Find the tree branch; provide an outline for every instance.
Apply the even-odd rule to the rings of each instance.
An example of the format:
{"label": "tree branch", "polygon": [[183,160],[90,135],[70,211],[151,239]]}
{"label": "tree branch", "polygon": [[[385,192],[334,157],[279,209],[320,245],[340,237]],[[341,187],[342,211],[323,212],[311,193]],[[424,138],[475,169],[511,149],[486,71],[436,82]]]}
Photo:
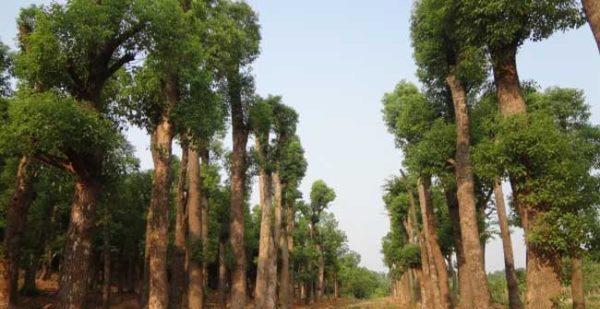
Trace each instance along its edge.
{"label": "tree branch", "polygon": [[37,153],[35,156],[36,159],[47,164],[58,168],[73,174],[75,174],[75,170],[73,166],[68,159],[44,153]]}

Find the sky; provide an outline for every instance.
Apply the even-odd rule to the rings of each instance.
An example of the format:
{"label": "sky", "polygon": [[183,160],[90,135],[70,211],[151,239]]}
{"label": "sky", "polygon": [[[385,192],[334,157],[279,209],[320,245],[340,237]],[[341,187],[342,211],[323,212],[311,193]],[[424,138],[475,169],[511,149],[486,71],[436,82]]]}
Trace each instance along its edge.
{"label": "sky", "polygon": [[[324,179],[336,192],[337,198],[330,207],[348,238],[350,248],[362,256],[361,265],[380,271],[385,271],[381,251],[381,239],[389,230],[389,222],[382,200],[382,186],[387,178],[394,174],[401,168],[402,154],[394,145],[393,137],[388,133],[382,120],[381,99],[384,93],[392,90],[397,82],[404,79],[417,83],[409,32],[409,21],[412,4],[411,0],[308,0],[302,1],[280,0],[247,0],[259,14],[262,32],[261,55],[253,66],[258,94],[283,95],[284,103],[296,109],[300,116],[298,131],[304,147],[309,166],[301,188],[307,199],[313,180]],[[557,86],[583,89],[591,107],[593,123],[600,124],[600,58],[589,27],[585,25],[579,29],[557,34],[543,42],[527,42],[519,51],[517,59],[521,80],[534,80],[542,87]],[[44,0],[3,0],[0,6],[0,39],[14,48],[15,20],[19,8],[32,3],[49,3]],[[152,168],[152,162],[148,147],[150,138],[142,131],[132,127],[127,134],[129,140],[135,147],[143,168]],[[486,245],[486,271],[502,270],[504,266],[501,241],[495,238]],[[517,267],[524,267],[525,253],[522,230],[513,229],[513,246]]]}

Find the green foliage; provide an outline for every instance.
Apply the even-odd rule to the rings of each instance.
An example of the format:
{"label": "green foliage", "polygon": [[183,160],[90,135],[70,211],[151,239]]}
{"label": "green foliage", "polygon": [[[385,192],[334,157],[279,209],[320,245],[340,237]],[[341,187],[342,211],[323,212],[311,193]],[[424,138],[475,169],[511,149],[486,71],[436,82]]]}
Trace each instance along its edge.
{"label": "green foliage", "polygon": [[336,197],[336,195],[333,189],[327,186],[327,184],[322,180],[318,180],[313,183],[311,190],[310,196],[311,200],[311,205],[313,220],[314,220],[316,216],[316,221],[312,222],[318,222],[320,215],[329,205]]}
{"label": "green foliage", "polygon": [[90,153],[101,149],[108,150],[116,143],[117,139],[113,131],[111,122],[100,117],[96,112],[84,107],[71,97],[52,92],[36,93],[29,93],[21,90],[10,102],[8,111],[9,119],[8,123],[0,128],[0,141],[2,150],[11,154],[27,153],[32,154],[44,153],[53,154],[60,153],[64,155],[74,149],[83,153]]}
{"label": "green foliage", "polygon": [[417,74],[422,81],[430,87],[445,87],[447,75],[455,75],[467,89],[476,87],[485,80],[487,71],[483,48],[469,45],[469,41],[462,37],[463,33],[459,20],[460,13],[457,1],[423,0],[416,3],[411,20],[411,36],[414,49],[414,55],[418,68]]}
{"label": "green foliage", "polygon": [[494,1],[476,0],[464,0],[459,2],[460,12],[457,16],[463,26],[461,28],[469,39],[491,47],[492,48],[509,46],[515,48],[519,46],[527,39],[540,40],[547,38],[556,31],[565,30],[582,25],[584,21],[579,1],[573,0],[529,0],[523,1],[501,0]]}
{"label": "green foliage", "polygon": [[415,244],[407,244],[401,249],[400,254],[399,264],[403,269],[416,268],[420,267],[421,263],[420,254],[420,247]]}
{"label": "green foliage", "polygon": [[341,288],[341,295],[362,299],[376,297],[380,297],[388,293],[389,280],[383,275],[359,266],[360,260],[360,256],[356,253],[351,251],[340,257],[340,272],[338,276]]}

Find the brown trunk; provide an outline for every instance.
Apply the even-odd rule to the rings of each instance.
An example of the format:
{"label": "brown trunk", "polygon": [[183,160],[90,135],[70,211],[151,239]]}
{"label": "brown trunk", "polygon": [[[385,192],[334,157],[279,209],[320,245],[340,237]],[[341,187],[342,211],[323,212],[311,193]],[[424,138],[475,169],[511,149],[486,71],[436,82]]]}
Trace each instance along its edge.
{"label": "brown trunk", "polygon": [[595,39],[597,46],[600,52],[600,2],[596,0],[582,0],[584,11],[591,29]]}
{"label": "brown trunk", "polygon": [[398,291],[399,303],[404,306],[409,306],[412,302],[411,298],[411,294],[409,277],[409,273],[410,272],[406,271],[401,275],[399,282],[398,283]]}
{"label": "brown trunk", "polygon": [[504,196],[500,180],[495,180],[494,185],[494,193],[499,223],[504,255],[505,269],[509,298],[509,309],[519,309],[523,307],[520,295],[514,263],[512,244],[505,204]]}
{"label": "brown trunk", "polygon": [[244,218],[245,196],[246,154],[246,148],[249,134],[248,129],[245,123],[241,99],[241,86],[233,83],[230,90],[233,147],[231,158],[231,190],[230,213],[230,238],[231,248],[234,259],[234,264],[231,273],[231,286],[230,301],[231,309],[244,309],[246,301],[246,257],[244,239]]}
{"label": "brown trunk", "polygon": [[283,207],[283,186],[278,172],[274,172],[273,178],[275,194],[276,221],[278,221],[276,235],[280,256],[279,283],[278,281],[279,291],[279,307],[283,309],[290,308],[291,305],[290,300],[291,291],[290,278],[289,243],[288,226],[288,212],[291,210]]}
{"label": "brown trunk", "polygon": [[[201,173],[201,190],[204,192],[201,196],[201,207],[202,231],[201,236],[203,247],[203,251],[205,254],[208,252],[209,238],[209,200],[208,189],[205,183],[206,181],[206,175],[210,163],[209,160],[209,150],[205,144],[201,144],[199,148],[199,153],[202,166]],[[208,259],[204,258],[202,262],[202,272],[204,275],[204,280],[203,285],[205,289],[207,287],[208,279]]]}
{"label": "brown trunk", "polygon": [[318,269],[316,285],[316,302],[321,301],[321,300],[324,294],[324,271],[325,267],[323,249],[322,245],[319,243],[317,243],[318,261]]}
{"label": "brown trunk", "polygon": [[452,225],[453,240],[455,244],[458,273],[459,291],[459,308],[469,308],[473,307],[471,293],[472,289],[470,276],[466,267],[460,227],[460,217],[458,207],[458,203],[455,191],[445,187],[445,193]]}
{"label": "brown trunk", "polygon": [[179,170],[178,181],[177,185],[175,219],[174,240],[172,256],[172,262],[170,262],[171,274],[170,286],[169,307],[174,309],[184,307],[184,301],[186,298],[186,236],[187,226],[186,222],[187,212],[187,179],[188,157],[188,145],[186,140],[182,138],[181,142],[182,154]]}
{"label": "brown trunk", "polygon": [[573,303],[573,309],[585,309],[585,297],[583,280],[583,276],[582,261],[581,257],[572,257],[571,261],[572,265],[571,287]]}
{"label": "brown trunk", "polygon": [[499,104],[499,110],[503,116],[508,116],[526,113],[526,105],[522,95],[516,64],[516,48],[490,48],[495,82]]}
{"label": "brown trunk", "polygon": [[189,231],[188,250],[187,254],[188,260],[188,305],[190,309],[196,309],[203,308],[204,302],[204,282],[202,270],[203,251],[202,236],[202,207],[201,202],[203,193],[201,186],[201,175],[198,151],[191,146],[188,151],[188,174],[189,182],[187,206],[188,214],[188,227]]}
{"label": "brown trunk", "polygon": [[24,278],[23,287],[21,288],[21,292],[29,295],[33,295],[37,292],[36,281],[36,276],[38,265],[37,258],[32,255],[28,264],[24,271]]}
{"label": "brown trunk", "polygon": [[[424,230],[420,234],[420,242],[421,265],[421,270],[422,268],[420,279],[421,295],[423,308],[437,308],[436,299],[439,295],[439,288],[436,283],[433,282],[433,278],[431,278],[435,275],[431,273],[430,259],[429,257],[428,248],[429,246],[426,240]],[[436,279],[437,282],[437,276]]]}
{"label": "brown trunk", "polygon": [[[173,128],[166,111],[165,114],[152,133],[151,140],[151,149],[154,166],[154,174],[151,200],[147,216],[146,239],[146,271],[148,295],[147,304],[148,308],[153,309],[163,309],[168,307],[167,257],[169,200],[171,183],[171,172],[170,163],[172,150]],[[168,89],[174,90],[173,86]]]}
{"label": "brown trunk", "polygon": [[218,273],[218,287],[219,297],[221,307],[225,308],[226,304],[227,286],[227,277],[226,254],[226,243],[224,238],[220,237],[219,240],[219,249],[218,266],[219,264]]}
{"label": "brown trunk", "polygon": [[295,224],[295,208],[293,202],[286,202],[286,228],[288,256],[289,265],[288,269],[289,273],[289,302],[290,306],[293,304],[296,296],[296,289],[295,289],[293,265],[290,258],[292,255],[294,248],[293,232]]}
{"label": "brown trunk", "polygon": [[[437,224],[435,220],[430,193],[430,177],[423,177],[418,180],[419,201],[423,218],[423,225],[427,242],[430,250],[430,258],[432,261],[432,268],[435,270],[432,275],[433,282],[438,285],[439,293],[439,303],[442,308],[449,308],[451,303],[449,289],[448,278],[445,260],[440,247],[437,232]],[[438,274],[433,275],[436,271]]]}
{"label": "brown trunk", "polygon": [[75,309],[84,307],[88,279],[92,277],[92,273],[90,267],[91,262],[90,257],[92,250],[92,230],[94,226],[94,219],[98,186],[94,181],[78,178],[75,182],[75,190],[74,199],[71,206],[70,223],[67,233],[67,237],[61,271],[59,296],[59,303],[58,308],[65,309]]}
{"label": "brown trunk", "polygon": [[[259,188],[261,216],[259,243],[259,250],[255,291],[255,308],[275,308],[276,303],[274,290],[271,286],[271,278],[274,271],[272,268],[272,260],[275,247],[273,231],[274,219],[274,212],[272,200],[272,185],[271,174],[261,165],[259,173]],[[260,142],[260,138],[256,137],[256,148],[263,161],[266,159],[266,155]]]}
{"label": "brown trunk", "polygon": [[455,75],[448,75],[446,81],[452,93],[456,125],[456,138],[455,173],[457,189],[457,196],[459,208],[459,215],[461,231],[461,237],[465,262],[469,272],[472,282],[478,285],[478,288],[472,290],[471,296],[473,297],[473,308],[488,308],[490,305],[490,294],[487,282],[487,277],[483,263],[483,254],[478,225],[474,188],[473,170],[469,155],[470,149],[470,123],[467,104],[466,92],[460,80]]}
{"label": "brown trunk", "polygon": [[[560,257],[555,255],[545,255],[540,249],[527,244],[526,258],[527,262],[527,271],[525,304],[526,308],[550,308],[554,306],[561,293],[560,274]],[[521,92],[516,65],[516,47],[508,47],[504,48],[490,48],[500,111],[504,117],[526,113],[526,105]],[[520,190],[514,190],[519,187],[514,183],[515,179],[511,179],[516,205],[520,212],[526,240],[529,230],[535,223],[536,216],[540,214],[535,205],[529,205],[525,203],[527,192],[527,187]]]}
{"label": "brown trunk", "polygon": [[7,208],[6,219],[6,223],[3,243],[4,249],[1,253],[0,266],[0,308],[17,308],[18,304],[18,274],[22,240],[24,231],[27,221],[27,213],[33,197],[33,177],[31,169],[31,158],[23,156],[21,159],[18,166],[16,178],[16,187],[11,197],[10,203]]}
{"label": "brown trunk", "polygon": [[102,298],[103,308],[108,309],[110,306],[111,281],[111,271],[110,248],[110,241],[109,237],[110,233],[108,223],[105,223],[103,234],[103,262],[103,277]]}

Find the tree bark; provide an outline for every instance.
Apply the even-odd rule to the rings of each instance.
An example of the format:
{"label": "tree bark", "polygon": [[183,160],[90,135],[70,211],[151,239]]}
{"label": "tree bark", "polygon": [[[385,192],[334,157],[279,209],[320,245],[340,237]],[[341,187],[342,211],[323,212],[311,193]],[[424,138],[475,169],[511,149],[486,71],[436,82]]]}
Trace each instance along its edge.
{"label": "tree bark", "polygon": [[[173,129],[167,111],[160,121],[151,136],[151,149],[154,166],[154,174],[151,200],[147,216],[146,239],[146,271],[148,295],[147,305],[149,309],[163,309],[168,307],[168,291],[169,287],[167,277],[167,258],[169,197],[171,184],[171,170],[170,165],[172,150]],[[175,85],[169,85],[167,93],[171,93],[171,100],[173,100],[173,94]]]}
{"label": "tree bark", "polygon": [[582,0],[584,11],[593,34],[598,48],[600,52],[600,2],[596,0]]}
{"label": "tree bark", "polygon": [[[550,308],[556,306],[555,302],[560,296],[561,291],[560,274],[560,256],[544,254],[541,250],[527,243],[527,271],[525,304],[526,308]],[[526,113],[526,106],[521,91],[516,65],[516,47],[496,47],[490,49],[500,111],[503,117],[507,117]],[[520,213],[526,239],[530,228],[535,226],[535,219],[541,212],[536,205],[525,204],[528,188],[519,188],[513,175],[509,175],[511,179],[511,184],[517,207]]]}
{"label": "tree bark", "polygon": [[111,281],[111,264],[110,241],[110,233],[108,225],[108,222],[105,222],[103,229],[103,250],[102,254],[103,258],[103,277],[102,298],[103,308],[107,309],[110,308]]}
{"label": "tree bark", "polygon": [[459,292],[459,308],[473,308],[473,300],[471,292],[473,288],[471,284],[472,280],[469,275],[468,268],[467,270],[464,255],[464,250],[462,245],[462,241],[460,225],[460,217],[458,207],[458,202],[455,191],[449,188],[445,188],[445,193],[452,225],[453,240],[455,244],[456,256],[458,272]]}
{"label": "tree bark", "polygon": [[573,303],[573,309],[585,309],[585,297],[583,279],[582,258],[578,256],[576,257],[572,257],[571,261],[572,265],[571,287]]}
{"label": "tree bark", "polygon": [[0,269],[0,308],[17,308],[18,304],[18,279],[19,263],[23,236],[27,220],[27,213],[33,197],[33,174],[31,170],[31,159],[24,155],[20,160],[17,170],[16,181],[16,187],[11,197],[10,203],[7,208],[6,221],[3,243],[3,252],[1,252]]}
{"label": "tree bark", "polygon": [[[274,213],[272,197],[273,193],[272,186],[272,178],[270,172],[267,171],[263,165],[259,169],[259,189],[261,216],[259,243],[259,252],[257,266],[257,271],[255,293],[255,308],[259,309],[266,308],[275,308],[276,304],[274,289],[271,286],[271,278],[274,271],[272,264],[273,254],[275,250],[275,241],[273,233],[274,228]],[[261,145],[260,138],[256,136],[256,149],[262,161],[266,161],[266,155],[263,151],[264,145]]]}
{"label": "tree bark", "polygon": [[280,256],[279,283],[279,307],[283,309],[291,308],[290,298],[291,291],[290,278],[289,244],[288,225],[288,212],[290,211],[283,203],[283,185],[278,171],[276,171],[273,176],[276,214],[277,228],[276,238]]}
{"label": "tree bark", "polygon": [[448,278],[445,260],[441,251],[437,234],[437,225],[435,219],[430,193],[430,177],[421,177],[418,181],[419,201],[421,206],[421,210],[423,218],[423,225],[425,232],[426,240],[430,249],[430,259],[433,261],[432,268],[438,273],[433,276],[434,284],[437,284],[439,289],[439,303],[442,308],[449,308],[451,300],[449,291]]}
{"label": "tree bark", "polygon": [[516,274],[513,255],[513,251],[505,203],[504,196],[500,180],[495,180],[494,185],[494,193],[499,223],[504,255],[505,269],[509,298],[509,309],[519,309],[523,307],[518,286],[518,280]]}
{"label": "tree bark", "polygon": [[474,308],[489,308],[491,299],[485,269],[483,262],[483,255],[478,224],[474,188],[473,169],[470,157],[470,121],[468,111],[466,93],[461,81],[453,74],[447,76],[446,81],[451,91],[455,117],[456,127],[456,139],[455,172],[460,219],[461,237],[465,261],[473,283],[477,284],[478,288],[472,289],[471,297],[472,295]]}
{"label": "tree bark", "polygon": [[204,258],[202,239],[202,213],[201,204],[203,192],[202,193],[201,175],[198,151],[191,146],[188,151],[188,162],[189,192],[187,204],[189,236],[187,258],[188,256],[188,308],[195,309],[203,308],[204,304],[204,275],[202,271],[202,261]]}
{"label": "tree bark", "polygon": [[432,268],[430,264],[429,245],[426,239],[425,235],[425,231],[420,232],[420,242],[421,268],[422,269],[420,279],[421,294],[422,306],[424,308],[439,308],[439,301],[436,302],[436,299],[439,299],[439,286],[434,280],[434,275],[437,282],[437,276],[431,273]]}
{"label": "tree bark", "polygon": [[316,302],[321,301],[321,300],[324,294],[324,272],[325,268],[323,248],[321,243],[317,239],[318,264],[318,269],[316,285]]}
{"label": "tree bark", "polygon": [[182,155],[179,170],[178,181],[177,185],[174,238],[171,267],[171,278],[170,285],[171,287],[169,299],[169,307],[174,309],[179,308],[183,308],[186,297],[186,238],[187,226],[186,222],[187,216],[187,185],[188,179],[187,175],[189,146],[185,138],[181,138]]}
{"label": "tree bark", "polygon": [[231,80],[232,84],[229,91],[231,109],[233,146],[231,158],[231,190],[230,213],[230,240],[234,263],[231,273],[231,286],[230,301],[231,309],[244,309],[246,301],[246,256],[244,240],[244,218],[245,196],[246,158],[246,149],[249,131],[245,122],[241,98],[241,85]]}
{"label": "tree bark", "polygon": [[227,284],[227,277],[226,254],[226,243],[224,238],[220,236],[219,241],[218,274],[218,287],[219,297],[221,307],[226,308]]}
{"label": "tree bark", "polygon": [[[201,208],[202,230],[201,236],[203,247],[204,256],[207,255],[209,248],[209,191],[206,184],[207,178],[206,174],[208,170],[210,162],[210,156],[208,148],[205,143],[200,143],[199,148],[199,153],[201,164],[201,188],[202,192],[201,199]],[[204,280],[203,284],[205,291],[208,283],[208,259],[204,258],[202,262],[202,272],[204,275]]]}
{"label": "tree bark", "polygon": [[87,288],[88,279],[92,277],[92,273],[90,267],[91,263],[92,241],[92,230],[94,227],[94,222],[96,202],[99,186],[95,181],[78,177],[75,181],[75,192],[74,199],[71,206],[70,223],[67,233],[67,237],[61,271],[58,309],[76,309],[84,307]]}

